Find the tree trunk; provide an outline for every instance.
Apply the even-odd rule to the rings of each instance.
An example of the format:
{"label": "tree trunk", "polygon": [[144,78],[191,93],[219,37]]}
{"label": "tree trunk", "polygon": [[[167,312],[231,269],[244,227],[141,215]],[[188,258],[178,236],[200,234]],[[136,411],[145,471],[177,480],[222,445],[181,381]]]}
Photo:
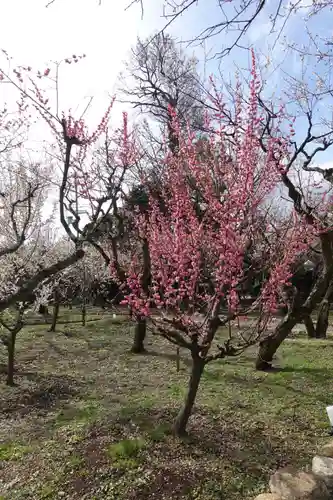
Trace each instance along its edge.
{"label": "tree trunk", "polygon": [[292,329],[300,320],[298,316],[290,314],[287,314],[283,320],[277,326],[273,332],[260,342],[259,346],[259,350],[255,365],[257,370],[267,370],[272,369],[272,365],[273,357],[277,350],[281,344],[290,333]]}
{"label": "tree trunk", "polygon": [[48,307],[46,305],[42,304],[40,304],[38,311],[38,313],[45,316],[49,314],[48,311]]}
{"label": "tree trunk", "polygon": [[[149,248],[148,241],[145,237],[142,241],[143,265],[142,283],[141,281],[143,291],[148,295],[149,291],[149,287],[151,282],[151,266]],[[135,329],[133,344],[131,351],[134,353],[145,353],[144,342],[146,335],[147,326],[147,322],[145,318],[139,317],[136,324]]]}
{"label": "tree trunk", "polygon": [[145,351],[144,342],[146,334],[147,323],[145,318],[139,318],[136,323],[135,328],[133,344],[131,350],[131,352],[138,354],[146,352]]}
{"label": "tree trunk", "polygon": [[59,309],[60,305],[59,302],[56,302],[54,305],[53,310],[52,323],[49,331],[51,332],[55,332],[56,330],[56,326],[59,313]]}
{"label": "tree trunk", "polygon": [[86,324],[86,306],[85,301],[82,306],[82,326],[85,326]]}
{"label": "tree trunk", "polygon": [[10,386],[14,386],[14,366],[15,350],[16,332],[11,332],[10,338],[8,342],[7,348],[8,354],[7,380],[6,383]]}
{"label": "tree trunk", "polygon": [[[305,316],[309,316],[323,296],[329,301],[330,296],[333,295],[333,237],[331,232],[319,234],[323,260],[323,269],[311,290],[307,298],[302,305],[299,292],[299,297],[294,297],[294,303],[292,309],[284,318],[276,328],[274,332],[261,341],[255,367],[259,370],[266,370],[271,368],[273,357],[276,351],[295,325],[304,320]],[[294,187],[289,182],[289,194],[295,201],[297,193],[293,191]]]}
{"label": "tree trunk", "polygon": [[328,325],[329,313],[330,305],[329,301],[325,298],[324,298],[321,303],[319,309],[317,319],[315,335],[316,338],[326,338],[327,334]]}
{"label": "tree trunk", "polygon": [[192,357],[192,365],[191,374],[189,382],[188,389],[184,404],[182,408],[178,414],[174,423],[173,430],[175,435],[180,436],[186,435],[186,429],[189,418],[192,412],[192,410],[196,397],[199,385],[201,378],[205,365],[204,360],[197,355]]}
{"label": "tree trunk", "polygon": [[309,338],[316,338],[316,332],[311,316],[309,315],[304,318],[304,325],[305,325],[308,337]]}

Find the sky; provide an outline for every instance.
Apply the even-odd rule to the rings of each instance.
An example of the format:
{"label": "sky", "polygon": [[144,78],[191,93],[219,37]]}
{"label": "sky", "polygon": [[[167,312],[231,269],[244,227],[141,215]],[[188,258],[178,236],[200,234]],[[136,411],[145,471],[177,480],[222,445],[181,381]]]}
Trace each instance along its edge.
{"label": "sky", "polygon": [[[64,66],[60,75],[60,89],[61,103],[64,108],[74,108],[90,95],[95,95],[94,109],[97,116],[108,94],[115,91],[117,77],[137,36],[145,37],[164,26],[166,20],[161,16],[164,0],[144,0],[144,16],[142,20],[139,4],[125,11],[128,0],[102,0],[101,5],[98,0],[56,0],[46,9],[47,0],[0,0],[2,16],[2,26],[0,34],[0,48],[7,50],[17,64],[24,64],[43,69],[50,60],[59,61],[73,54],[86,54],[87,58],[75,67]],[[191,39],[203,29],[221,17],[216,0],[201,0],[192,7],[171,26],[169,31],[181,41]],[[263,12],[248,33],[245,44],[255,43],[258,57],[265,63],[268,55],[271,61],[282,61],[286,52],[279,43],[271,51],[271,46],[274,38],[268,37],[270,9]],[[200,60],[211,57],[228,43],[232,36],[223,33],[206,43],[205,49],[194,45],[187,49],[189,53],[195,53]],[[230,77],[235,73],[235,64],[242,69],[248,67],[249,57],[246,52],[235,49],[221,64],[223,76]],[[285,33],[294,40],[301,41],[304,33],[304,26],[300,20],[305,11],[301,11],[299,15],[295,15],[289,20]],[[299,62],[295,54],[291,54],[287,61],[288,70],[299,71]],[[325,15],[314,24],[323,32],[325,27],[329,30],[330,16]],[[208,74],[217,72],[217,61],[206,61],[206,70]],[[272,77],[270,65],[265,74],[270,77],[270,88],[279,80],[277,71]],[[271,0],[268,4],[274,6],[276,0]]]}
{"label": "sky", "polygon": [[[128,0],[102,0],[101,5],[98,0],[56,0],[46,9],[47,0],[0,0],[2,19],[0,34],[0,48],[8,51],[16,64],[28,65],[41,70],[51,67],[49,61],[59,61],[74,54],[86,54],[86,58],[76,65],[61,65],[59,80],[60,109],[67,110],[71,108],[78,113],[85,108],[90,96],[95,96],[89,112],[90,125],[92,129],[103,114],[110,96],[116,91],[117,79],[131,48],[135,44],[137,36],[146,37],[165,26],[165,19],[161,16],[164,0],[144,0],[145,12],[142,20],[139,4],[125,11]],[[266,85],[266,94],[278,98],[285,88],[285,72],[297,76],[301,75],[302,69],[300,58],[295,52],[287,51],[282,38],[274,44],[275,37],[269,35],[270,23],[269,15],[276,4],[276,0],[270,0],[267,8],[258,18],[243,41],[244,45],[254,45]],[[227,81],[234,78],[236,67],[246,71],[249,66],[249,55],[247,51],[236,49],[228,57],[221,60],[213,59],[214,54],[227,45],[233,35],[223,33],[201,46],[192,45],[186,49],[189,54],[195,54],[200,61],[200,72],[208,75],[220,72]],[[200,0],[170,27],[169,32],[183,42],[182,48],[187,48],[186,41],[193,38],[203,29],[222,17],[216,0]],[[307,11],[304,7],[290,18],[283,33],[287,42],[306,43],[306,34],[304,20]],[[331,35],[333,13],[326,10],[323,15],[314,18],[307,23],[314,32]],[[329,116],[331,111],[325,102],[317,106],[318,116]],[[12,89],[0,85],[1,101],[11,98]],[[111,116],[116,124],[125,105],[117,104]],[[321,155],[319,162],[330,167],[331,156],[329,152]],[[36,127],[35,145],[44,138],[44,130]],[[303,119],[297,126],[299,137],[305,132],[306,125]],[[328,69],[320,65],[316,70],[322,75]],[[6,67],[6,62],[0,58],[0,67]],[[277,33],[282,25],[281,19],[277,24]],[[285,5],[289,4],[296,0],[285,0]],[[226,8],[234,9],[230,1]],[[311,1],[303,0],[304,6]]]}

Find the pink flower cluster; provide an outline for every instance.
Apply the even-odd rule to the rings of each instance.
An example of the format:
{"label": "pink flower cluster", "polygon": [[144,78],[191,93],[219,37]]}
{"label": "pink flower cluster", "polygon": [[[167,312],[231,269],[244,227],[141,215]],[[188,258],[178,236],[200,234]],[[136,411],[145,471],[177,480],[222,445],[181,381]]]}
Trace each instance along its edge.
{"label": "pink flower cluster", "polygon": [[[257,104],[257,94],[260,84],[253,55],[249,104],[245,108],[240,97],[236,95],[236,113],[231,143],[229,130],[223,122],[225,106],[219,95],[215,98],[222,111],[217,118],[221,126],[214,130],[214,120],[210,124],[210,130],[205,139],[197,142],[191,130],[185,133],[181,130],[174,110],[169,109],[173,120],[173,130],[179,141],[179,149],[176,154],[167,153],[164,163],[164,174],[161,180],[161,193],[165,206],[163,212],[154,195],[150,193],[148,218],[137,218],[138,231],[148,239],[150,253],[152,281],[149,294],[144,293],[141,284],[141,275],[137,268],[137,263],[128,267],[127,285],[131,291],[124,301],[133,309],[144,315],[149,315],[152,306],[175,311],[181,316],[185,302],[192,312],[202,304],[208,305],[218,298],[225,300],[230,311],[236,311],[238,304],[238,286],[244,275],[244,255],[250,241],[256,244],[260,241],[262,255],[266,255],[265,262],[269,277],[263,288],[261,299],[264,308],[269,312],[275,311],[283,287],[289,282],[291,275],[291,265],[298,254],[306,248],[314,237],[314,228],[294,213],[288,219],[289,229],[284,235],[283,245],[272,246],[272,237],[262,238],[262,227],[258,224],[259,216],[264,210],[265,204],[280,183],[285,163],[288,158],[288,141],[281,136],[278,122],[271,139],[266,141],[264,155],[261,141],[262,117]],[[291,126],[290,135],[294,134]]]}

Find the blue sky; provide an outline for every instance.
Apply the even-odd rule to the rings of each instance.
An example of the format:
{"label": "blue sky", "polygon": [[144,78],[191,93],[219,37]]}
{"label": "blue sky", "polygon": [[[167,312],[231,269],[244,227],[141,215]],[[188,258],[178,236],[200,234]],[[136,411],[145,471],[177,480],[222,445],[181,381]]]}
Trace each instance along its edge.
{"label": "blue sky", "polygon": [[[64,66],[60,74],[60,106],[64,109],[83,110],[90,96],[95,95],[89,117],[93,126],[103,114],[110,94],[114,93],[118,75],[137,36],[146,37],[164,26],[166,20],[161,17],[164,0],[145,0],[145,14],[142,21],[139,6],[134,6],[125,13],[124,8],[129,0],[103,0],[99,7],[98,0],[57,0],[49,7],[45,9],[46,0],[0,0],[2,16],[2,27],[0,33],[0,48],[5,49],[14,57],[15,63],[29,65],[39,69],[44,69],[48,60],[60,60],[74,53],[88,55],[83,62],[75,66]],[[260,15],[243,40],[244,45],[254,46],[266,85],[266,96],[275,93],[275,98],[282,94],[286,87],[283,71],[300,78],[302,66],[300,58],[295,52],[286,50],[283,37],[273,46],[274,36],[269,35],[270,24],[269,16],[278,0],[270,0],[267,7]],[[200,0],[170,27],[169,32],[182,41],[191,39],[207,26],[215,23],[222,17],[216,0]],[[234,78],[236,66],[245,71],[249,66],[249,52],[235,48],[230,55],[222,60],[207,60],[205,69],[207,75],[221,72],[226,80]],[[288,42],[307,43],[304,18],[307,10],[301,9],[289,19],[283,34]],[[224,32],[206,42],[205,47],[192,46],[187,49],[190,55],[194,52],[201,62],[200,69],[204,71],[203,62],[205,55],[212,56],[230,43],[230,34]],[[312,32],[330,36],[332,32],[333,12],[326,9],[322,14],[314,17],[307,23]],[[317,109],[317,117],[331,117],[330,101],[326,100]],[[317,158],[320,163],[330,165],[332,155],[329,151]],[[304,134],[306,126],[304,119],[297,122],[298,138]],[[117,105],[112,118],[116,123],[125,105]],[[11,89],[1,86],[2,100],[11,98]],[[45,136],[44,130],[36,129],[36,143]],[[324,75],[327,68],[322,64],[316,67],[319,75]],[[305,78],[312,77],[313,67],[309,66]],[[284,0],[284,5],[291,2],[296,0]],[[229,2],[229,9],[233,9],[233,2]],[[291,102],[291,111],[296,108]],[[303,5],[312,1],[304,0]],[[273,68],[281,64],[278,70]]]}
{"label": "blue sky", "polygon": [[[317,15],[305,20],[311,0],[298,1],[300,7],[297,12],[291,15],[278,39],[277,35],[283,26],[284,18],[278,19],[275,28],[275,33],[270,34],[271,25],[270,17],[277,5],[277,0],[270,0],[265,7],[242,40],[242,45],[249,47],[254,47],[265,84],[265,96],[272,96],[277,101],[280,96],[285,101],[285,90],[290,89],[286,79],[287,75],[302,79],[313,86],[316,80],[313,71],[320,77],[326,78],[328,68],[324,62],[319,63],[313,58],[307,58],[303,65],[300,55],[292,49],[288,50],[287,46],[295,43],[300,47],[309,45],[309,40],[306,28],[313,34],[323,38],[332,38],[333,13],[328,7]],[[176,21],[171,30],[176,36],[184,40],[191,39],[208,26],[213,25],[222,19],[221,13],[216,0],[201,0]],[[248,51],[236,48],[232,50],[230,55],[219,60],[209,60],[206,66],[207,73],[218,74],[219,69],[226,80],[233,79],[237,67],[246,71],[249,67],[250,61]],[[199,59],[203,59],[203,53],[213,55],[229,45],[237,34],[224,32],[212,38],[205,43],[205,50],[192,46],[188,50],[194,50]],[[332,119],[332,96],[319,102],[314,109],[314,122],[318,123],[323,118]],[[296,121],[297,139],[303,138],[307,128],[307,122],[302,118]],[[323,163],[329,162],[332,156],[332,152],[328,151],[317,156],[318,162]],[[225,6],[226,13],[233,13],[234,4],[239,5],[239,1],[234,1]],[[295,103],[289,102],[289,110],[292,114],[300,111]],[[321,49],[327,50],[323,41],[317,40]],[[293,2],[284,0],[283,4],[286,9]]]}
{"label": "blue sky", "polygon": [[[139,4],[124,12],[128,0],[103,0],[99,7],[98,0],[57,0],[45,9],[46,0],[35,0],[31,3],[24,0],[0,0],[2,7],[2,28],[0,32],[0,47],[8,50],[16,62],[43,68],[47,60],[60,60],[74,53],[87,53],[87,59],[74,68],[65,65],[60,76],[60,90],[61,104],[64,108],[85,106],[89,96],[94,95],[94,105],[92,109],[92,121],[97,120],[104,108],[109,94],[114,92],[116,80],[129,51],[138,35],[145,37],[164,26],[165,22],[161,15],[164,0],[144,0],[145,14],[142,21]],[[269,34],[269,16],[273,11],[277,0],[270,0],[249,31],[243,41],[244,45],[254,45],[266,83],[266,95],[275,92],[275,99],[282,93],[285,86],[283,71],[299,76],[301,70],[300,57],[292,51],[287,52],[281,40],[272,48],[275,37]],[[217,5],[217,0],[200,0],[193,6],[171,26],[169,31],[180,40],[190,40],[203,29],[221,19],[221,13]],[[234,77],[236,64],[241,70],[249,67],[249,54],[245,51],[235,48],[230,55],[221,61],[211,60],[206,63],[206,74],[218,73],[219,65],[224,78],[228,80]],[[189,53],[195,53],[199,60],[203,61],[205,55],[212,56],[230,43],[232,34],[224,32],[206,42],[205,48],[192,46],[187,49]],[[302,9],[296,14],[292,15],[287,24],[284,33],[288,40],[303,44],[307,39],[303,18],[307,11]],[[313,18],[310,22],[311,31],[323,34],[330,34],[333,18],[333,13],[327,9],[322,14]],[[320,114],[326,114],[330,111],[326,101],[320,110]],[[239,1],[235,0],[227,4],[230,14]],[[319,74],[324,74],[325,67],[317,67]],[[274,66],[282,63],[280,69],[274,71]],[[302,132],[303,126],[300,122],[297,129]],[[289,2],[296,0],[284,0],[285,6]],[[303,0],[304,5],[312,0]],[[277,31],[281,28],[278,22]]]}

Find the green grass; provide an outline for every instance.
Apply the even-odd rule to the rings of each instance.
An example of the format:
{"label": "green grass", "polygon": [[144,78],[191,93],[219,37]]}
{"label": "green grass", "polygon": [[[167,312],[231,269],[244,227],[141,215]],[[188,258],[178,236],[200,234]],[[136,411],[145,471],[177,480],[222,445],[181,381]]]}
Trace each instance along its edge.
{"label": "green grass", "polygon": [[25,455],[31,451],[31,447],[13,442],[8,442],[10,443],[5,443],[0,445],[0,461],[13,461],[21,459]]}
{"label": "green grass", "polygon": [[137,438],[133,439],[124,439],[116,443],[111,444],[107,446],[106,453],[111,458],[113,466],[123,469],[132,469],[138,467],[140,463],[139,457],[142,450],[144,450],[146,446],[146,442],[141,438]]}
{"label": "green grass", "polygon": [[147,436],[148,434],[150,440],[154,442],[161,442],[166,440],[167,436],[171,434],[171,429],[170,425],[162,423],[156,427],[151,429],[147,430]]}
{"label": "green grass", "polygon": [[[273,373],[260,373],[253,370],[255,350],[248,351],[239,358],[211,363],[203,375],[194,411],[189,424],[189,437],[183,440],[175,439],[169,430],[185,396],[190,361],[186,352],[181,351],[180,372],[176,370],[175,348],[160,339],[150,336],[147,343],[148,354],[138,356],[130,353],[132,326],[121,317],[115,322],[107,315],[83,328],[80,324],[70,323],[71,337],[62,335],[67,325],[59,325],[59,332],[49,333],[45,326],[27,327],[17,338],[16,388],[9,388],[4,384],[5,375],[0,373],[0,441],[1,493],[6,500],[76,499],[121,500],[167,499],[186,500],[245,500],[266,489],[270,474],[282,466],[308,467],[316,450],[327,441],[329,426],[324,406],[331,404],[331,375],[333,368],[333,339],[308,341],[302,333],[283,344],[276,361],[281,370]],[[0,351],[0,366],[5,362],[5,349]]]}
{"label": "green grass", "polygon": [[113,444],[109,445],[107,449],[107,452],[110,457],[116,460],[120,458],[130,458],[137,457],[139,453],[145,446],[145,441],[140,438],[138,439],[125,439]]}
{"label": "green grass", "polygon": [[67,465],[70,470],[76,469],[80,469],[83,465],[84,463],[84,459],[79,455],[74,453],[74,454],[70,456],[67,462]]}
{"label": "green grass", "polygon": [[55,419],[55,425],[60,426],[70,424],[72,424],[74,420],[78,423],[89,423],[93,421],[97,417],[99,408],[97,403],[85,401],[83,405],[79,406],[71,405],[60,410],[59,411]]}

